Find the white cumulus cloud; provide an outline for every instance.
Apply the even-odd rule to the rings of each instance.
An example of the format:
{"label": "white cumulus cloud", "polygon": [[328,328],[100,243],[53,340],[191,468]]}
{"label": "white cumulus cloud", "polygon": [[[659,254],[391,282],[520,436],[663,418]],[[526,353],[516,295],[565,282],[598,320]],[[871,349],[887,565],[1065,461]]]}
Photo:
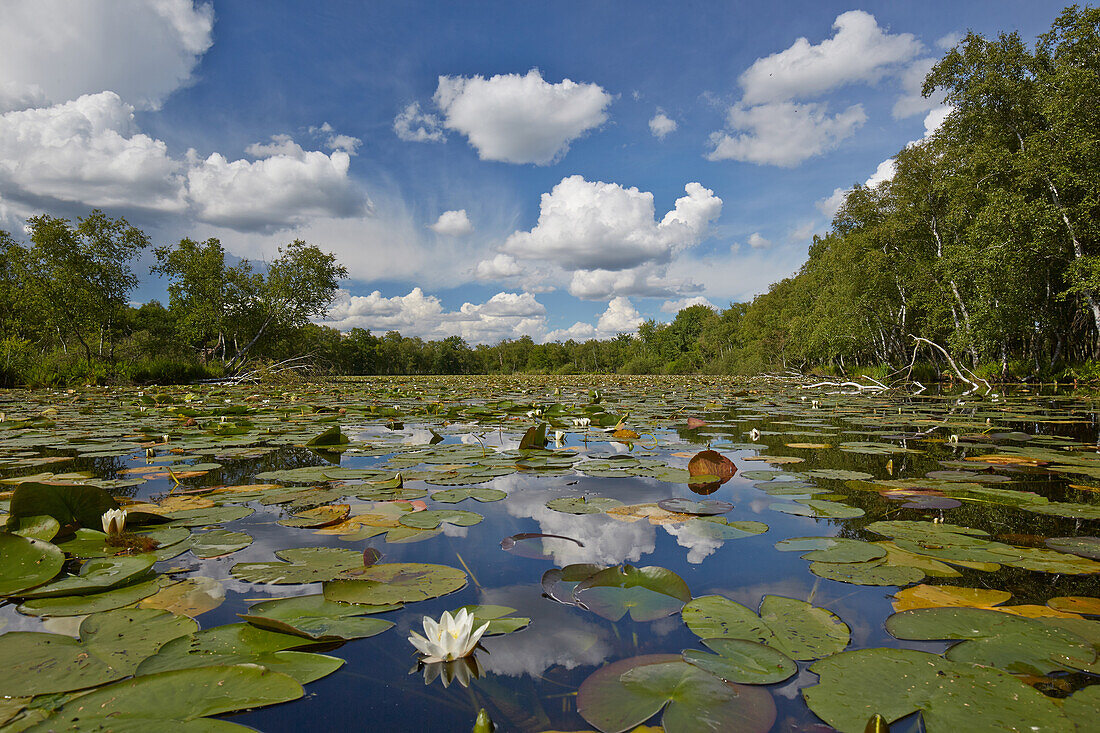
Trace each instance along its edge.
{"label": "white cumulus cloud", "polygon": [[522,274],[524,270],[512,256],[502,253],[498,253],[494,257],[479,262],[475,273],[478,280],[494,280],[511,278]]}
{"label": "white cumulus cloud", "polygon": [[158,211],[180,211],[187,207],[180,163],[169,156],[165,143],[140,133],[134,121],[134,108],[113,92],[102,92],[52,106],[9,112],[0,116],[0,193],[10,198],[33,203],[44,198],[102,207],[136,208]]}
{"label": "white cumulus cloud", "polygon": [[439,234],[450,236],[461,236],[471,233],[474,229],[472,222],[469,219],[465,209],[459,210],[451,210],[443,212],[435,222],[428,227]]}
{"label": "white cumulus cloud", "polygon": [[483,160],[547,165],[557,161],[568,151],[571,141],[608,120],[606,110],[613,97],[595,83],[576,83],[568,79],[555,84],[545,81],[538,70],[533,69],[525,75],[511,74],[493,76],[487,79],[481,76],[468,77],[440,76],[434,100],[443,115],[443,125],[466,136]]}
{"label": "white cumulus cloud", "polygon": [[229,160],[219,153],[213,153],[204,160],[196,161],[188,172],[189,193],[199,220],[243,231],[256,230],[272,230],[298,224],[309,218],[330,216],[349,217],[364,213],[370,207],[366,196],[348,176],[350,155],[339,149],[329,154],[319,151],[306,151],[286,135],[272,136],[270,142],[251,145],[246,151],[257,160]]}
{"label": "white cumulus cloud", "polygon": [[760,164],[793,167],[807,159],[834,149],[863,125],[867,118],[862,105],[856,104],[836,114],[830,114],[826,105],[819,103],[800,104],[786,101],[746,107],[738,104],[729,109],[727,117],[728,131],[713,132],[709,138],[713,149],[705,156],[712,161],[729,159]]}
{"label": "white cumulus cloud", "polygon": [[663,139],[678,128],[678,123],[673,119],[667,116],[663,110],[658,109],[654,117],[649,120],[649,127],[651,134],[659,139]]}
{"label": "white cumulus cloud", "polygon": [[357,296],[341,289],[324,323],[342,330],[364,328],[380,334],[393,330],[400,331],[403,336],[437,339],[457,334],[472,343],[494,343],[503,338],[517,338],[525,334],[540,335],[546,331],[545,319],[547,309],[529,293],[498,293],[485,302],[478,304],[466,302],[456,311],[447,311],[438,297],[426,294],[418,286],[403,296],[385,297],[377,290],[365,296]]}
{"label": "white cumulus cloud", "polygon": [[840,14],[834,22],[835,35],[815,45],[803,37],[797,39],[789,48],[756,61],[741,75],[739,81],[744,90],[743,103],[754,104],[812,97],[843,85],[860,82],[873,83],[885,74],[920,53],[923,45],[911,34],[889,34],[879,27],[873,15],[861,10],[853,10]]}
{"label": "white cumulus cloud", "polygon": [[687,195],[676,200],[675,205],[659,222],[655,221],[653,194],[611,183],[586,181],[582,176],[575,175],[564,179],[549,192],[542,194],[538,224],[531,230],[514,232],[502,246],[505,252],[519,258],[548,260],[567,270],[588,269],[618,270],[631,268],[650,261],[668,262],[674,254],[698,243],[705,233],[710,222],[721,213],[722,200],[695,181],[684,186]]}
{"label": "white cumulus cloud", "polygon": [[763,236],[758,232],[753,232],[749,237],[747,241],[750,246],[754,249],[765,249],[771,246],[772,242]]}
{"label": "white cumulus cloud", "polygon": [[676,300],[668,300],[663,303],[660,310],[665,313],[675,314],[684,309],[698,305],[702,305],[716,311],[719,309],[712,302],[705,297],[701,296],[693,296],[695,297],[684,298]]}
{"label": "white cumulus cloud", "polygon": [[578,270],[573,273],[568,286],[568,291],[576,297],[587,300],[603,300],[618,295],[668,298],[685,293],[700,290],[699,286],[690,279],[668,277],[667,266],[647,263],[627,270],[610,271],[601,269],[589,270]]}
{"label": "white cumulus cloud", "polygon": [[171,92],[189,81],[199,58],[211,47],[214,16],[211,4],[181,0],[5,0],[0,25],[0,106],[0,111],[21,108],[21,104],[40,106],[73,100],[83,95],[109,90],[141,109],[156,109]]}

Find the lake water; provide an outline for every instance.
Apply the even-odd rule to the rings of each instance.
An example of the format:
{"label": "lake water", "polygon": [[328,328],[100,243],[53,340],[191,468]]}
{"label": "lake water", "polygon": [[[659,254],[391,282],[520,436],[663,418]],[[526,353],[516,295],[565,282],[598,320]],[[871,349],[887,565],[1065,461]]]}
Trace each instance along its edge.
{"label": "lake water", "polygon": [[[1009,396],[876,394],[772,379],[614,377],[449,378],[352,379],[318,385],[104,389],[0,393],[0,476],[73,483],[99,480],[117,498],[160,505],[199,538],[213,526],[249,535],[253,541],[228,555],[202,559],[186,549],[155,564],[161,586],[202,576],[207,601],[190,610],[203,630],[234,623],[255,602],[327,592],[324,584],[251,583],[239,563],[270,563],[286,548],[324,547],[381,553],[374,565],[424,563],[454,567],[468,578],[459,590],[371,616],[395,625],[368,638],[295,647],[344,660],[336,671],[306,685],[299,700],[222,716],[227,721],[265,731],[318,730],[469,731],[482,707],[502,731],[592,730],[595,722],[578,715],[578,689],[596,671],[621,660],[705,649],[663,580],[637,590],[600,585],[572,595],[572,584],[543,584],[546,571],[578,564],[664,568],[682,579],[693,598],[720,595],[756,612],[764,596],[782,596],[832,612],[848,629],[848,642],[826,653],[794,655],[798,671],[781,682],[753,686],[750,707],[760,730],[827,731],[801,693],[819,682],[809,664],[843,650],[910,649],[942,655],[953,641],[896,637],[885,629],[900,589],[927,586],[1002,590],[1038,624],[1076,615],[1083,652],[1076,662],[1026,662],[999,646],[986,664],[1007,671],[1050,698],[1063,698],[1096,682],[1097,540],[1086,541],[1073,554],[1048,547],[1048,538],[1095,538],[1100,510],[1100,460],[1094,400],[1017,390]],[[426,617],[472,605],[507,607],[530,623],[516,632],[484,637],[476,656],[479,677],[446,685],[420,667],[407,635]],[[21,630],[77,634],[79,603],[60,616],[26,615],[16,594],[0,610],[0,665],[5,665],[3,635]],[[34,700],[21,691],[0,713],[16,731],[46,718],[50,710],[71,702],[70,693]],[[317,505],[348,505],[334,510],[328,527],[291,527],[276,523]],[[400,523],[418,510],[473,512],[446,516],[438,531]],[[691,459],[707,450],[733,463],[735,475],[708,475]],[[547,424],[546,448],[518,450],[526,430]],[[939,532],[937,525],[970,529],[917,546],[908,532]],[[347,442],[306,448],[306,441],[338,425]],[[739,729],[733,703],[717,713],[717,730]],[[700,720],[708,704],[687,699],[688,720]],[[255,496],[212,490],[263,484]],[[776,543],[806,537],[841,538],[847,542]],[[255,511],[229,520],[217,513],[235,506]],[[637,621],[647,607],[666,607],[658,619]],[[916,730],[913,715],[891,730]],[[324,524],[324,516],[306,513],[304,523]],[[522,533],[554,535],[505,541]],[[779,632],[774,646],[791,651]]]}

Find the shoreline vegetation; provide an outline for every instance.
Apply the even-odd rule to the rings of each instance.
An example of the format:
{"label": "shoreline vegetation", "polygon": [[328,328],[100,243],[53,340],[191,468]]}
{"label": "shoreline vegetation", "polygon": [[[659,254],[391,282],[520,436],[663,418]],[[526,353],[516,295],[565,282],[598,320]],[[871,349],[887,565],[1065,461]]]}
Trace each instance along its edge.
{"label": "shoreline vegetation", "polygon": [[924,96],[941,97],[952,109],[939,129],[897,153],[893,178],[870,188],[857,184],[847,192],[827,234],[814,237],[802,268],[753,300],[716,310],[700,304],[681,310],[670,324],[646,320],[636,332],[609,339],[538,344],[528,337],[472,347],[457,335],[434,341],[355,329],[345,333],[319,324],[348,271],[330,253],[297,239],[261,269],[246,260],[231,264],[217,238],[153,247],[153,272],[168,280],[168,303],[130,304],[129,296],[139,282],[132,263],[153,245],[147,234],[97,210],[75,222],[45,214],[28,219],[25,241],[0,230],[0,386],[56,386],[93,383],[178,383],[230,377],[277,379],[293,375],[538,374],[751,374],[789,370],[847,380],[865,376],[880,381],[1049,381],[1089,383],[1100,382],[1100,9],[1071,6],[1030,46],[1015,33],[989,39],[970,33],[935,65],[924,82]]}

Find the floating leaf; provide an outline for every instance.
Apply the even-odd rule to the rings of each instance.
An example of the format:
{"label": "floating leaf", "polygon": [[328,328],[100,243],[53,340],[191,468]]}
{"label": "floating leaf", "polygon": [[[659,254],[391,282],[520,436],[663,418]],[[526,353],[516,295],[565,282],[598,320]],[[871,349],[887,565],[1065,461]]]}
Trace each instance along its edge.
{"label": "floating leaf", "polygon": [[161,611],[151,610],[123,609],[110,611],[90,616],[80,624],[79,639],[57,634],[34,632],[10,632],[0,635],[0,655],[6,660],[3,678],[0,682],[0,696],[30,695],[65,692],[104,684],[133,674],[139,664],[170,640],[194,632],[198,627],[193,621]]}
{"label": "floating leaf", "polygon": [[320,528],[340,523],[350,515],[350,504],[334,504],[318,506],[296,513],[291,517],[277,520],[278,524],[289,527],[308,528]]}
{"label": "floating leaf", "polygon": [[446,503],[457,503],[469,498],[472,498],[479,502],[491,502],[503,499],[507,496],[506,492],[496,489],[485,487],[467,487],[435,492],[430,496],[433,500]]}
{"label": "floating leaf", "polygon": [[60,526],[75,525],[88,528],[100,528],[102,513],[120,507],[107,491],[97,486],[73,484],[48,484],[36,482],[24,482],[16,487],[11,497],[9,511],[11,515],[8,526],[13,526],[13,521],[21,518],[47,515],[57,520]]}
{"label": "floating leaf", "polygon": [[3,560],[0,564],[0,596],[9,596],[46,583],[57,575],[64,563],[64,553],[54,545],[46,541],[0,532],[0,556]]}
{"label": "floating leaf", "polygon": [[213,719],[206,725],[188,726],[190,722],[229,712],[285,702],[299,698],[304,694],[301,684],[287,675],[256,665],[222,665],[152,674],[116,683],[69,701],[35,730],[120,730],[132,731],[155,730],[221,730],[225,727]]}
{"label": "floating leaf", "polygon": [[18,611],[26,615],[45,616],[75,616],[122,608],[135,603],[156,593],[161,588],[155,579],[113,589],[103,592],[76,596],[67,596],[29,600],[19,606]]}
{"label": "floating leaf", "polygon": [[458,526],[472,526],[482,521],[483,516],[474,512],[462,510],[429,510],[406,514],[400,517],[399,523],[404,526],[416,529],[429,530],[438,528],[442,523],[446,523]]}
{"label": "floating leaf", "polygon": [[1067,667],[1051,660],[1056,654],[1083,660],[1088,665],[1096,660],[1096,653],[1091,644],[1075,634],[1035,619],[985,609],[952,607],[919,609],[897,613],[887,619],[886,628],[896,638],[918,640],[961,639],[965,641],[951,647],[946,654],[947,659],[1000,668],[1013,673],[1041,675]]}
{"label": "floating leaf", "polygon": [[808,551],[800,557],[805,560],[835,563],[861,563],[886,557],[886,550],[869,543],[853,539],[829,537],[803,537],[792,538],[776,543],[775,548],[781,551]]}
{"label": "floating leaf", "polygon": [[780,682],[794,675],[798,670],[797,664],[785,654],[763,644],[741,639],[704,639],[703,643],[717,654],[710,654],[697,650],[683,650],[682,657],[685,661],[727,681],[743,684],[770,684]]}
{"label": "floating leaf", "polygon": [[1100,615],[1100,599],[1091,597],[1073,596],[1054,597],[1047,601],[1047,605],[1051,608],[1060,611],[1070,613],[1090,615]]}
{"label": "floating leaf", "polygon": [[562,497],[548,501],[545,505],[552,510],[574,515],[603,513],[610,509],[622,506],[622,502],[613,498],[599,497],[580,496],[576,497]]}
{"label": "floating leaf", "polygon": [[811,562],[810,571],[817,576],[831,580],[860,585],[889,586],[902,586],[922,580],[925,576],[924,572],[918,568],[909,566],[894,566],[878,561],[854,563]]}
{"label": "floating leaf", "polygon": [[[479,628],[482,623],[489,620],[489,626],[484,633],[484,636],[494,636],[512,633],[527,627],[532,619],[525,617],[514,617],[510,615],[517,610],[510,607],[495,605],[469,605],[461,607],[474,616],[473,628]],[[455,609],[452,614],[456,613],[459,609]]]}
{"label": "floating leaf", "polygon": [[578,692],[577,710],[586,721],[605,733],[622,733],[639,725],[663,709],[662,728],[666,733],[681,733],[698,730],[700,721],[707,721],[712,730],[735,730],[747,733],[768,731],[775,722],[776,709],[770,694],[766,690],[727,683],[713,675],[685,662],[678,655],[649,655],[617,661],[596,671],[583,682]]}
{"label": "floating leaf", "polygon": [[332,641],[371,637],[394,626],[393,622],[371,618],[363,618],[364,614],[380,613],[401,608],[400,604],[373,606],[335,602],[328,600],[321,594],[266,601],[250,606],[247,614],[239,614],[242,619],[258,627],[273,631],[301,636],[314,641]]}
{"label": "floating leaf", "polygon": [[578,604],[607,619],[617,621],[628,613],[634,621],[643,622],[665,617],[677,612],[692,597],[685,581],[678,575],[664,568],[653,566],[639,568],[629,565],[624,565],[605,569],[583,580],[574,588],[573,597]]}
{"label": "floating leaf", "polygon": [[324,583],[324,597],[329,600],[370,605],[381,605],[412,602],[442,596],[460,589],[466,585],[466,576],[463,571],[443,565],[416,563],[391,563],[374,565],[358,572],[356,580],[338,580]]}
{"label": "floating leaf", "polygon": [[249,546],[254,539],[246,533],[221,529],[215,529],[203,533],[191,534],[190,551],[197,557],[205,559],[227,555]]}
{"label": "floating leaf", "polygon": [[225,598],[225,588],[220,580],[204,576],[190,576],[182,580],[166,586],[155,594],[139,602],[137,608],[161,609],[181,616],[196,617],[221,605]]}
{"label": "floating leaf", "polygon": [[818,685],[803,688],[802,695],[812,712],[843,733],[862,733],[869,717],[877,712],[890,723],[920,710],[926,729],[934,731],[1072,731],[1072,726],[1051,699],[1012,676],[999,670],[948,660],[933,654],[905,649],[863,649],[844,652],[816,662],[809,669],[820,677]]}
{"label": "floating leaf", "polygon": [[306,441],[305,447],[328,447],[341,446],[346,444],[350,441],[347,436],[343,435],[339,425],[336,425]]}
{"label": "floating leaf", "polygon": [[728,638],[749,640],[769,646],[796,660],[814,659],[838,652],[846,647],[850,638],[850,629],[836,615],[825,609],[801,601],[773,595],[763,596],[759,616],[745,606],[722,596],[711,595],[694,599],[685,605],[682,614],[684,621],[692,632],[704,639]]}
{"label": "floating leaf", "polygon": [[276,551],[275,555],[286,562],[267,562],[239,563],[233,566],[230,572],[234,577],[253,583],[291,584],[311,583],[331,580],[341,576],[346,571],[363,568],[363,557],[361,553],[353,550],[323,547],[309,547],[307,548],[293,548]]}
{"label": "floating leaf", "polygon": [[894,594],[893,608],[897,612],[922,608],[949,607],[970,607],[987,608],[1003,603],[1011,598],[1011,593],[1000,590],[951,586],[916,585],[899,591]]}
{"label": "floating leaf", "polygon": [[37,515],[39,516],[21,517],[17,518],[11,533],[24,537],[46,541],[50,541],[58,534],[61,524],[54,518],[47,515]]}
{"label": "floating leaf", "polygon": [[173,524],[184,527],[199,527],[209,525],[226,523],[238,520],[253,514],[255,510],[249,507],[227,506],[216,506],[202,509],[187,510],[166,514]]}
{"label": "floating leaf", "polygon": [[1083,536],[1081,537],[1064,537],[1050,538],[1046,540],[1047,546],[1055,550],[1096,560],[1100,560],[1100,537]]}
{"label": "floating leaf", "polygon": [[724,501],[708,500],[699,502],[684,498],[674,498],[661,500],[657,502],[658,507],[676,513],[705,516],[722,514],[733,510],[733,504]]}
{"label": "floating leaf", "polygon": [[23,594],[23,598],[40,598],[62,596],[84,595],[102,592],[128,583],[148,574],[157,558],[147,553],[137,555],[90,559],[81,566],[78,575],[67,576]]}

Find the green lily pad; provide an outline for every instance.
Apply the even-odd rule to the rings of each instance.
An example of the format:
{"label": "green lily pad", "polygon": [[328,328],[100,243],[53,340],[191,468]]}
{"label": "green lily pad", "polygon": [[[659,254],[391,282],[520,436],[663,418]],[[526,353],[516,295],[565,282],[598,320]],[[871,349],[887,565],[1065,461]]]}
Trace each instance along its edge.
{"label": "green lily pad", "polygon": [[[107,535],[98,530],[88,529],[78,529],[72,539],[59,544],[58,547],[66,553],[82,559],[91,558],[113,557],[126,553],[126,548],[106,545]],[[159,559],[166,559],[186,550],[189,546],[183,542],[190,537],[190,531],[185,527],[162,526],[133,534],[154,540],[159,545],[156,551],[149,553]]]}
{"label": "green lily pad", "polygon": [[305,447],[329,447],[346,445],[349,441],[348,437],[342,434],[340,427],[341,426],[337,425],[317,435],[305,442]]}
{"label": "green lily pad", "polygon": [[728,521],[723,518],[715,516],[705,516],[690,520],[682,525],[682,532],[699,537],[721,540],[739,539],[764,533],[769,529],[767,524],[750,520],[746,521]]}
{"label": "green lily pad", "polygon": [[852,518],[864,516],[864,509],[853,507],[833,501],[809,499],[799,499],[793,504],[778,503],[770,505],[770,509],[794,515],[812,517],[838,519]]}
{"label": "green lily pad", "polygon": [[463,571],[443,565],[416,563],[389,563],[369,566],[357,572],[356,580],[338,580],[326,582],[324,586],[324,597],[331,601],[372,605],[382,605],[413,602],[445,595],[460,589],[466,585],[466,575]]}
{"label": "green lily pad", "polygon": [[54,518],[47,515],[39,515],[27,517],[20,517],[15,520],[15,526],[12,530],[12,533],[20,536],[42,540],[47,542],[51,540],[58,534],[61,524]]}
{"label": "green lily pad", "polygon": [[506,497],[507,493],[498,489],[483,487],[470,487],[466,488],[458,488],[431,493],[431,500],[447,503],[457,503],[469,498],[472,498],[479,502],[489,502],[498,501]]}
{"label": "green lily pad", "polygon": [[833,537],[802,537],[784,540],[775,544],[776,549],[782,551],[808,551],[800,557],[807,560],[834,563],[861,563],[886,557],[886,551],[882,548],[869,543],[853,539]]}
{"label": "green lily pad", "polygon": [[841,653],[814,663],[809,669],[819,675],[819,684],[802,689],[803,698],[813,712],[843,733],[861,733],[872,714],[879,713],[890,723],[919,710],[929,731],[1072,731],[1073,726],[1051,699],[1007,673],[995,669],[946,659],[930,653],[901,649],[864,649]]}
{"label": "green lily pad", "polygon": [[717,654],[711,654],[698,650],[683,650],[682,657],[685,661],[727,681],[743,684],[770,684],[780,682],[794,675],[798,670],[797,664],[785,654],[765,645],[742,639],[706,639],[702,642]]}
{"label": "green lily pad", "polygon": [[1046,540],[1047,546],[1058,551],[1068,553],[1095,560],[1100,560],[1100,537],[1084,536],[1080,537],[1062,537],[1050,538]]}
{"label": "green lily pad", "polygon": [[191,552],[197,557],[205,559],[227,555],[249,546],[254,539],[246,533],[221,529],[214,529],[207,532],[192,534],[190,546]]}
{"label": "green lily pad", "polygon": [[474,616],[473,628],[479,628],[484,622],[489,621],[489,626],[484,633],[484,636],[494,636],[512,633],[527,627],[530,623],[531,619],[527,617],[513,617],[509,614],[515,613],[516,609],[510,607],[495,605],[469,605],[453,611],[452,616],[459,610],[464,609]]}
{"label": "green lily pad", "polygon": [[831,580],[859,585],[888,586],[902,586],[919,581],[925,577],[925,572],[917,567],[909,566],[893,566],[878,560],[867,562],[845,563],[833,562],[811,562],[810,571],[817,576]]}
{"label": "green lily pad", "polygon": [[710,730],[734,730],[748,733],[769,731],[775,722],[776,712],[774,701],[766,690],[729,683],[684,661],[678,655],[649,655],[621,660],[601,668],[587,678],[578,690],[577,709],[583,718],[604,733],[622,733],[643,723],[663,709],[662,728],[667,733],[682,733],[699,730],[700,721],[706,721]]}
{"label": "green lily pad", "polygon": [[34,482],[26,482],[17,485],[11,497],[9,527],[19,518],[46,515],[54,518],[62,526],[75,524],[88,528],[101,528],[101,516],[108,510],[120,508],[118,503],[101,487],[76,484],[49,484]]}
{"label": "green lily pad", "polygon": [[1095,684],[1079,690],[1064,700],[1062,707],[1063,713],[1075,723],[1078,731],[1088,731],[1100,717],[1100,686]]}
{"label": "green lily pad", "polygon": [[371,618],[362,618],[364,614],[380,613],[401,608],[401,604],[371,606],[334,602],[325,599],[322,594],[266,601],[250,606],[247,614],[238,614],[242,619],[258,627],[287,634],[294,634],[315,641],[332,641],[370,637],[384,631],[393,626],[392,622]]}
{"label": "green lily pad", "polygon": [[714,500],[696,501],[684,498],[658,500],[657,505],[664,510],[677,513],[705,516],[723,514],[733,509],[733,505],[728,502]]}
{"label": "green lily pad", "polygon": [[126,584],[148,573],[157,559],[146,552],[139,555],[89,559],[81,567],[78,575],[67,576],[23,594],[23,598],[39,598],[97,593]]}
{"label": "green lily pad", "polygon": [[621,501],[612,498],[600,497],[576,496],[578,497],[561,497],[549,501],[545,504],[550,509],[564,513],[578,515],[602,513],[609,509],[623,505]]}
{"label": "green lily pad", "polygon": [[187,724],[215,715],[295,700],[304,694],[301,684],[287,675],[256,665],[222,665],[152,674],[112,684],[66,703],[45,721],[28,730],[33,732],[107,730],[131,733],[153,730],[212,731],[223,729],[219,721],[209,720],[208,725],[192,726]]}
{"label": "green lily pad", "polygon": [[1038,620],[992,610],[961,607],[915,609],[895,614],[886,620],[886,629],[897,638],[915,640],[960,639],[965,640],[949,649],[946,655],[947,659],[996,667],[1012,673],[1044,675],[1052,671],[1066,669],[1064,665],[1051,661],[1058,654],[1090,664],[1096,659],[1096,653],[1090,642],[1065,629],[1043,623]]}
{"label": "green lily pad", "polygon": [[306,528],[319,528],[336,524],[346,519],[350,512],[350,504],[333,504],[313,507],[296,513],[291,517],[277,520],[278,524],[289,527]]}
{"label": "green lily pad", "polygon": [[59,693],[100,685],[131,675],[141,662],[169,641],[197,630],[197,624],[191,620],[158,610],[123,609],[109,611],[89,616],[80,624],[79,639],[57,634],[34,632],[11,632],[0,635],[0,655],[6,660],[3,679],[0,683],[0,695],[11,696]]}
{"label": "green lily pad", "polygon": [[[263,664],[262,656],[306,646],[312,642],[298,635],[285,634],[260,628],[246,623],[238,623],[209,628],[176,638],[163,645],[156,654],[149,656],[139,664],[135,674],[144,675],[173,670],[218,665],[246,663]],[[309,660],[300,660],[305,662],[307,668],[311,667]]]}
{"label": "green lily pad", "polygon": [[573,590],[573,598],[578,604],[599,615],[612,621],[618,621],[628,613],[634,621],[643,622],[665,617],[677,612],[691,599],[691,593],[686,583],[679,575],[662,567],[652,566],[640,568],[629,565],[624,565],[605,569],[581,581]]}
{"label": "green lily pad", "polygon": [[682,614],[683,620],[692,632],[704,639],[729,638],[747,640],[763,644],[779,651],[796,660],[816,659],[838,652],[846,647],[850,639],[850,629],[832,612],[801,601],[773,595],[763,596],[758,615],[743,605],[722,596],[710,595],[694,599],[685,605]]}
{"label": "green lily pad", "polygon": [[478,513],[462,510],[455,510],[431,510],[407,513],[401,516],[398,521],[404,526],[416,529],[429,530],[438,528],[442,523],[446,523],[458,526],[472,526],[482,521],[483,517]]}
{"label": "green lily pad", "polygon": [[14,595],[22,591],[42,585],[56,576],[61,569],[65,560],[63,552],[54,545],[46,541],[0,532],[0,557],[4,558],[0,565],[0,596]]}
{"label": "green lily pad", "polygon": [[158,581],[154,579],[132,585],[116,588],[102,592],[83,595],[45,598],[29,600],[19,606],[18,611],[26,615],[45,616],[75,616],[122,608],[128,606],[152,595],[160,589]]}
{"label": "green lily pad", "polygon": [[309,547],[305,548],[293,548],[276,551],[275,555],[283,561],[240,563],[233,566],[230,571],[233,576],[248,582],[278,584],[298,584],[320,582],[335,579],[347,571],[363,568],[363,556],[361,552],[346,549],[322,547]]}

